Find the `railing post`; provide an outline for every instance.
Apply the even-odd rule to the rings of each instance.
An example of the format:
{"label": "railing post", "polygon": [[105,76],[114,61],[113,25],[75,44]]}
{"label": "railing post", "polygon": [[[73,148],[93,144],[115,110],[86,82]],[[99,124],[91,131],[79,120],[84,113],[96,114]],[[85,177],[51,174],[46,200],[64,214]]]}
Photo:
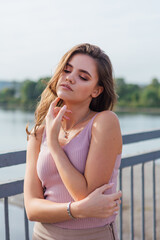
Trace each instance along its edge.
{"label": "railing post", "polygon": [[134,196],[134,189],[133,174],[133,166],[131,166],[131,240],[134,240],[134,198],[133,200]]}
{"label": "railing post", "polygon": [[8,197],[5,197],[4,200],[4,207],[5,221],[5,238],[6,240],[10,240],[9,225],[9,221],[8,206]]}
{"label": "railing post", "polygon": [[144,163],[142,163],[142,239],[145,240],[145,199],[144,184]]}
{"label": "railing post", "polygon": [[155,170],[155,161],[153,161],[153,240],[156,240],[156,188],[155,173],[156,175]]}
{"label": "railing post", "polygon": [[25,240],[29,240],[29,231],[28,220],[26,214],[25,207],[24,210],[24,216],[25,230]]}
{"label": "railing post", "polygon": [[[120,210],[119,219],[120,233],[120,240],[122,240],[123,234],[122,236],[123,231],[122,227],[123,228],[122,210],[123,208],[123,199],[121,199]],[[122,192],[122,169],[120,169],[119,172],[119,188]]]}

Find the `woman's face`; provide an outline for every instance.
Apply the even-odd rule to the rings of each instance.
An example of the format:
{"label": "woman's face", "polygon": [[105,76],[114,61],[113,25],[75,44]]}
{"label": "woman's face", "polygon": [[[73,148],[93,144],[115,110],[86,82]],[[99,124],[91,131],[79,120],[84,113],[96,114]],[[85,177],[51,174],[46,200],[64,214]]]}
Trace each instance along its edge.
{"label": "woman's face", "polygon": [[60,76],[56,87],[57,96],[64,100],[65,102],[68,101],[76,103],[81,102],[86,102],[90,103],[93,97],[97,97],[103,90],[103,86],[98,86],[98,79],[97,66],[95,60],[91,57],[87,55],[83,54],[76,54],[69,60],[65,67],[63,72]]}

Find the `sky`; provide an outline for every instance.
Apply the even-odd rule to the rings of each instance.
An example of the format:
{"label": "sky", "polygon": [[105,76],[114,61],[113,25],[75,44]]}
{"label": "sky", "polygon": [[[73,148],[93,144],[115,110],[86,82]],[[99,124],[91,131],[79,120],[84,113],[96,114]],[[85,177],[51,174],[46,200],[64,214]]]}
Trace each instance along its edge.
{"label": "sky", "polygon": [[154,77],[160,79],[160,0],[78,0],[4,0],[0,0],[0,80],[10,81],[14,80],[21,81],[28,79],[37,80],[42,77],[48,76],[52,76],[57,65],[62,56],[71,48],[75,45],[87,42],[98,46],[105,51],[111,60],[114,71],[114,76],[124,78],[127,83],[149,84]]}

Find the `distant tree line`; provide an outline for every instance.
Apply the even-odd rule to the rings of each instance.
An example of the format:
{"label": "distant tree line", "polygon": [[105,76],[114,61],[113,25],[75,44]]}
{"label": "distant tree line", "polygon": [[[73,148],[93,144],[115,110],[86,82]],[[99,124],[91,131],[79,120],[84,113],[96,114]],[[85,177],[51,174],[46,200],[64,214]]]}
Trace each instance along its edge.
{"label": "distant tree line", "polygon": [[[134,108],[138,109],[145,108],[160,108],[160,84],[158,79],[154,78],[149,85],[142,86],[135,84],[127,84],[123,78],[115,78],[116,87],[116,91],[118,96],[118,100],[117,107],[121,109],[130,108]],[[35,110],[37,103],[40,99],[40,96],[50,78],[46,77],[47,78],[39,79],[38,81],[26,80],[20,83],[14,82],[11,87],[7,87],[0,90],[0,106],[7,108],[21,108],[27,110]]]}
{"label": "distant tree line", "polygon": [[[20,83],[16,82],[16,89],[13,84],[12,87],[7,87],[0,90],[0,105],[6,108],[19,108],[21,109],[34,111],[39,100],[40,100],[40,96],[42,92],[45,88],[50,78],[48,77],[44,78],[41,78],[37,81],[30,80],[28,79]],[[17,86],[18,84],[18,88]]]}
{"label": "distant tree line", "polygon": [[143,108],[160,108],[160,84],[158,80],[159,79],[154,78],[149,85],[144,86],[140,86],[136,84],[126,84],[124,79],[120,78],[117,78],[116,81],[116,87],[117,93],[119,97],[118,102],[118,106],[121,107]]}

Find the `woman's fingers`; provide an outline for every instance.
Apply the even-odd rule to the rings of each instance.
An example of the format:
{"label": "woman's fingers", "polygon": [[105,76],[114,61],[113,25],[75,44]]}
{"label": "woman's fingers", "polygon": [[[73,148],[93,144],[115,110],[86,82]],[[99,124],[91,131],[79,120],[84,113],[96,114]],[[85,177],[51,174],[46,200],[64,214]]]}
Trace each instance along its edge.
{"label": "woman's fingers", "polygon": [[53,103],[51,103],[49,108],[48,111],[47,115],[51,114],[52,112],[53,114],[53,109],[55,108],[57,104],[60,99],[58,96],[54,101],[51,102]]}
{"label": "woman's fingers", "polygon": [[[122,193],[121,191],[111,194],[105,195],[103,195],[106,199],[107,202],[108,200],[108,204],[106,206],[107,209],[105,210],[107,211],[109,210],[110,211],[110,215],[115,214],[117,215],[119,211],[121,202],[120,197],[121,199]],[[105,185],[103,186],[104,188],[105,190]]]}
{"label": "woman's fingers", "polygon": [[121,191],[120,191],[117,193],[112,194],[111,199],[112,199],[112,203],[111,205],[112,207],[111,206],[113,214],[116,214],[117,215],[119,211],[121,202],[120,198],[122,195]]}
{"label": "woman's fingers", "polygon": [[61,122],[63,115],[64,117],[64,115],[66,111],[67,106],[65,104],[60,110],[57,115],[57,117]]}
{"label": "woman's fingers", "polygon": [[113,208],[113,214],[116,214],[117,215],[119,211],[121,202],[120,198],[119,200],[116,200],[115,205]]}
{"label": "woman's fingers", "polygon": [[121,200],[119,199],[113,202],[113,207],[115,208],[119,208],[120,204],[121,204]]}
{"label": "woman's fingers", "polygon": [[[61,107],[55,107],[54,110],[55,114],[59,114],[58,113],[61,109]],[[68,109],[66,109],[66,113],[72,113],[72,111]]]}
{"label": "woman's fingers", "polygon": [[91,193],[89,195],[85,201],[89,200],[86,210],[85,215],[87,211],[88,214],[89,212],[89,217],[92,212],[92,217],[97,217],[104,218],[109,217],[113,215],[117,215],[119,211],[121,202],[120,198],[122,195],[121,191],[113,194],[104,194],[104,193],[106,190],[111,188],[114,184],[106,184],[98,188]]}
{"label": "woman's fingers", "polygon": [[115,193],[113,193],[111,197],[112,197],[112,200],[116,201],[116,200],[121,198],[122,197],[122,193],[123,192],[119,191]]}
{"label": "woman's fingers", "polygon": [[52,103],[54,108],[55,108],[60,99],[58,96]]}
{"label": "woman's fingers", "polygon": [[[104,210],[104,216],[105,214],[109,216],[113,215],[117,215],[119,211],[121,202],[120,198],[122,195],[121,191],[120,191],[112,194],[103,195],[103,196],[106,200],[105,199],[106,205],[106,214],[105,212]],[[102,194],[107,190],[113,187],[114,183],[109,183],[111,184],[106,184],[98,188],[97,189],[98,194]]]}
{"label": "woman's fingers", "polygon": [[96,189],[99,191],[99,193],[103,193],[108,189],[112,187],[113,187],[114,183],[111,183],[103,185],[100,187]]}
{"label": "woman's fingers", "polygon": [[[57,116],[59,112],[63,107],[61,108],[62,107],[57,107],[57,103],[58,103],[60,99],[58,96],[50,105],[50,107],[49,107],[47,115],[54,114],[55,118]],[[66,109],[66,113],[72,113],[72,111],[68,109]],[[64,115],[63,118],[67,119],[68,121],[70,118]]]}

